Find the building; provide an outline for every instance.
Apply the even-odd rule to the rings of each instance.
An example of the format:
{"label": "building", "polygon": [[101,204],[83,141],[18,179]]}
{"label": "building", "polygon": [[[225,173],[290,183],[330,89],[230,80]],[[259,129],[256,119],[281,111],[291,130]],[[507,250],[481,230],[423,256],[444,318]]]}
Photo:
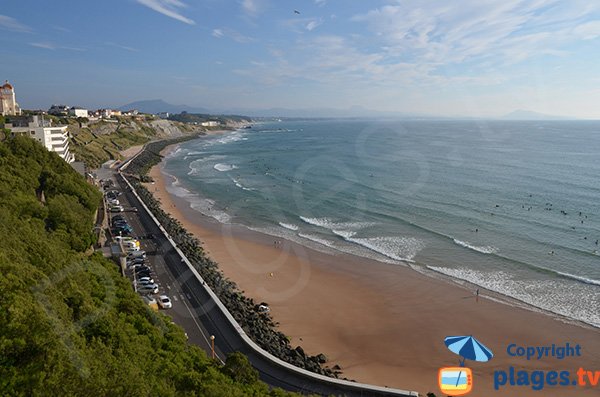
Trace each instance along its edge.
{"label": "building", "polygon": [[69,109],[69,115],[75,117],[80,117],[87,118],[88,116],[88,110],[86,109],[81,108],[77,107],[73,107]]}
{"label": "building", "polygon": [[201,125],[205,127],[217,127],[221,124],[217,121],[205,121],[207,122],[202,122]]}
{"label": "building", "polygon": [[6,80],[4,85],[0,86],[0,115],[4,116],[15,115],[21,115],[21,110],[19,106],[16,101],[15,91],[12,85]]}
{"label": "building", "polygon": [[56,105],[52,105],[50,109],[48,110],[48,114],[58,116],[65,116],[69,115],[70,108],[68,106],[62,105],[58,105],[54,104]]}
{"label": "building", "polygon": [[112,110],[110,109],[99,109],[98,112],[99,112],[101,117],[106,118],[110,118],[113,114]]}
{"label": "building", "polygon": [[69,148],[67,126],[52,126],[50,120],[44,120],[43,116],[32,116],[26,117],[11,118],[9,123],[4,126],[9,129],[14,134],[28,136],[39,141],[50,151],[55,152],[68,163],[72,163],[75,159]]}

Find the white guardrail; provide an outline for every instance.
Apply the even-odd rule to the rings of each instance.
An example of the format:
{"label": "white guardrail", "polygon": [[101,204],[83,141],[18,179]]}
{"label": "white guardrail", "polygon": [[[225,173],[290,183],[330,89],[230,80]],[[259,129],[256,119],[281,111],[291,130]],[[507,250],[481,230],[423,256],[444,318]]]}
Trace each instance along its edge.
{"label": "white guardrail", "polygon": [[310,378],[358,390],[384,392],[392,395],[418,397],[418,392],[391,388],[348,381],[329,377],[300,368],[286,362],[266,351],[259,346],[249,337],[201,276],[182,251],[177,246],[177,245],[152,212],[146,205],[128,180],[121,174],[121,170],[125,169],[130,163],[134,159],[145,150],[145,146],[144,149],[121,165],[117,171],[123,178],[133,193],[149,215],[157,225],[161,231],[197,279],[214,301],[216,305],[230,322],[245,343],[258,353],[275,364]]}

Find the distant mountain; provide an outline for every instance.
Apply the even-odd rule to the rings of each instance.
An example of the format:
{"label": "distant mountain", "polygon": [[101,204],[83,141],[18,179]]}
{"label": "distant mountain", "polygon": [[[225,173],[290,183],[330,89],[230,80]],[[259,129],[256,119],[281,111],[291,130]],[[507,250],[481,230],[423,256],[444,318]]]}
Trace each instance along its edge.
{"label": "distant mountain", "polygon": [[140,112],[154,114],[162,112],[177,113],[185,112],[192,113],[201,113],[205,114],[211,112],[207,109],[198,107],[192,107],[185,105],[174,105],[166,102],[160,99],[154,100],[143,100],[130,103],[119,107],[118,110],[129,110],[136,109]]}
{"label": "distant mountain", "polygon": [[549,115],[532,111],[522,110],[517,110],[503,116],[502,119],[509,120],[570,120],[575,119],[569,117]]}

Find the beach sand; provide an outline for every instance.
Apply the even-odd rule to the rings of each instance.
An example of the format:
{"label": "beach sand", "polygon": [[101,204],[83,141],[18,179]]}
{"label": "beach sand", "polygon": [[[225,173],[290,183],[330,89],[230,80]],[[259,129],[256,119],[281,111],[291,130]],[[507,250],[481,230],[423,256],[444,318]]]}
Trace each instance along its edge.
{"label": "beach sand", "polygon": [[[506,386],[495,392],[493,386],[494,371],[508,371],[511,365],[517,370],[570,370],[572,379],[576,378],[575,372],[581,367],[591,370],[600,370],[600,330],[566,323],[544,314],[504,304],[491,299],[492,294],[482,289],[477,299],[473,289],[444,280],[427,277],[407,267],[386,264],[345,254],[331,255],[318,252],[288,241],[276,245],[273,237],[250,231],[242,227],[221,224],[193,210],[186,201],[168,193],[166,189],[171,177],[163,174],[160,165],[154,167],[150,174],[156,182],[147,188],[161,201],[164,208],[202,241],[205,249],[227,277],[236,282],[245,295],[269,304],[271,312],[281,331],[291,337],[292,346],[301,345],[309,355],[324,353],[329,359],[328,366],[339,364],[345,377],[361,382],[418,391],[424,395],[429,391],[441,396],[437,383],[437,375],[439,367],[456,366],[459,358],[444,346],[444,337],[451,335],[473,335],[493,351],[496,356],[488,363],[467,362],[474,375],[474,389],[470,396],[597,396],[600,384],[595,388],[547,386],[541,391],[533,391],[530,386]],[[538,360],[507,356],[507,346],[512,343],[522,346],[542,346],[563,345],[567,343],[581,345],[581,356],[563,358],[548,357]]]}

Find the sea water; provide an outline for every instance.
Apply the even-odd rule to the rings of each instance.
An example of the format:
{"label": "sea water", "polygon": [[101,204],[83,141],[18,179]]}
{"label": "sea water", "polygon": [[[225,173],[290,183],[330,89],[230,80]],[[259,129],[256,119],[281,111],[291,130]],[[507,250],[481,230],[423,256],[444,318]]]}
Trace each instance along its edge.
{"label": "sea water", "polygon": [[600,327],[600,190],[600,121],[523,121],[339,120],[300,120],[255,124],[253,128],[186,142],[167,158],[164,171],[177,179],[168,191],[188,200],[194,209],[222,222],[239,224],[275,236],[292,240],[321,251],[339,251],[397,265],[407,265],[427,274],[447,276],[458,282],[466,281],[544,310]]}

